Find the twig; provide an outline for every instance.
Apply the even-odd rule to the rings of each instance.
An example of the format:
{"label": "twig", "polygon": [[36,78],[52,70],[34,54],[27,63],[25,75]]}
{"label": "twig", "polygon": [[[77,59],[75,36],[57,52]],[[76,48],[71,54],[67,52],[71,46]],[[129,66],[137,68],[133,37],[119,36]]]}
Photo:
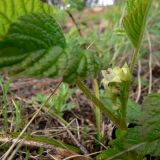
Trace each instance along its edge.
{"label": "twig", "polygon": [[24,142],[25,138],[23,139],[19,142],[17,146],[14,150],[11,155],[8,159],[8,160],[12,160],[19,149],[20,149]]}
{"label": "twig", "polygon": [[10,154],[18,142],[19,140],[23,135],[29,126],[37,116],[40,112],[43,107],[47,104],[50,99],[55,93],[61,84],[62,83],[62,79],[57,85],[53,91],[47,99],[43,105],[41,105],[41,106],[36,112],[31,119],[24,128],[19,135],[16,140],[10,147],[7,152],[3,155],[3,159],[1,160],[6,160],[7,158]]}
{"label": "twig", "polygon": [[85,147],[79,143],[79,142],[74,136],[70,130],[63,124],[60,124],[66,128],[66,130],[76,144],[85,155],[89,153]]}
{"label": "twig", "polygon": [[136,102],[138,102],[141,96],[141,61],[139,59],[138,64],[138,93],[136,98]]}
{"label": "twig", "polygon": [[72,20],[77,29],[78,32],[81,37],[83,37],[83,35],[79,26],[71,12],[68,10],[66,10],[66,12]]}
{"label": "twig", "polygon": [[50,114],[50,116],[54,117],[52,118],[56,118],[56,119],[61,125],[62,126],[63,126],[71,137],[75,143],[77,147],[79,147],[83,154],[84,153],[85,155],[88,154],[88,152],[86,148],[82,145],[80,143],[74,136],[70,130],[69,131],[68,127],[70,124],[61,117],[54,112],[48,111],[45,106],[44,109],[47,113],[47,110]]}

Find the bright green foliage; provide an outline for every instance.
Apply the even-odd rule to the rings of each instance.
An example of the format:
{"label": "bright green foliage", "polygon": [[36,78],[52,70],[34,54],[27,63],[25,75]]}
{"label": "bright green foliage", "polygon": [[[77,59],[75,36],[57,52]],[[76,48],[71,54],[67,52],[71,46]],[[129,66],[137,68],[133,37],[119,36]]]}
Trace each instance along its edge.
{"label": "bright green foliage", "polygon": [[42,1],[40,0],[0,0],[0,37],[5,35],[6,34],[11,23],[15,21],[19,16],[21,16],[25,15],[29,13],[47,13],[52,15],[53,13],[53,9],[49,6],[46,4],[42,3]]}
{"label": "bright green foliage", "polygon": [[[67,102],[71,96],[71,91],[68,86],[67,84],[62,83],[59,89],[57,94],[51,97],[50,101],[48,102],[47,107],[52,110],[52,108],[54,112],[59,115],[62,116],[64,112],[65,111],[73,109],[75,106],[75,105],[72,101],[68,102]],[[32,100],[42,104],[47,101],[48,96],[43,94],[39,94],[34,97],[33,98]]]}
{"label": "bright green foliage", "polygon": [[129,0],[127,1],[128,5],[127,10],[128,14],[124,17],[123,22],[124,27],[128,35],[128,36],[133,44],[135,48],[137,48],[139,44],[140,45],[143,35],[145,29],[145,25],[146,23],[147,17],[151,4],[152,0]]}
{"label": "bright green foliage", "polygon": [[12,23],[6,36],[0,43],[0,66],[3,70],[7,70],[11,75],[16,74],[20,76],[41,77],[50,77],[61,76],[65,82],[71,82],[75,80],[79,77],[84,78],[89,75],[93,73],[94,74],[99,71],[101,66],[95,54],[91,52],[81,49],[77,46],[74,46],[74,48],[67,48],[65,38],[61,29],[53,17],[47,14],[33,13],[19,18],[16,22]]}
{"label": "bright green foliage", "polygon": [[[130,158],[131,153],[127,152],[124,151],[128,149],[131,147],[140,143],[141,141],[138,130],[134,128],[135,129],[128,129],[126,133],[125,132],[118,135],[117,135],[118,137],[114,140],[110,141],[110,146],[111,144],[112,148],[108,149],[107,150],[103,152],[99,155],[97,157],[98,160],[105,160],[115,156],[116,157],[112,159],[115,160],[133,160],[131,159]],[[139,160],[137,156],[137,155],[132,158],[138,160]],[[123,154],[119,155],[121,152],[125,152]],[[133,157],[133,154],[132,155]]]}
{"label": "bright green foliage", "polygon": [[[105,151],[96,158],[99,159],[106,159],[110,157],[115,156],[115,159],[117,158],[121,159],[126,159],[130,156],[131,156],[136,159],[140,159],[141,160],[144,155],[149,154],[153,155],[154,156],[160,156],[160,129],[160,123],[159,125],[160,119],[160,94],[150,94],[145,100],[142,106],[142,114],[140,118],[139,119],[139,126],[132,128],[128,129],[125,134],[125,131],[123,134],[117,135],[118,137],[114,140],[109,143],[112,145],[112,148],[108,150]],[[126,151],[131,148],[130,152]],[[117,154],[117,157],[115,155]]]}

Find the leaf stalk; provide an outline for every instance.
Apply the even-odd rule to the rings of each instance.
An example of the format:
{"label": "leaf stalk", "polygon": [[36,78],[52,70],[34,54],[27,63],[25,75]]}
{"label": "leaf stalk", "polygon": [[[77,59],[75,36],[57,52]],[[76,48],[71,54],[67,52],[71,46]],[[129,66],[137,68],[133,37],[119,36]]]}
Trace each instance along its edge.
{"label": "leaf stalk", "polygon": [[127,130],[127,128],[126,124],[122,122],[109,110],[107,108],[93,93],[91,93],[88,87],[84,85],[84,83],[80,80],[78,79],[76,82],[77,85],[83,92],[88,98],[89,99],[95,104],[95,106],[99,108],[112,122],[119,128],[123,130]]}

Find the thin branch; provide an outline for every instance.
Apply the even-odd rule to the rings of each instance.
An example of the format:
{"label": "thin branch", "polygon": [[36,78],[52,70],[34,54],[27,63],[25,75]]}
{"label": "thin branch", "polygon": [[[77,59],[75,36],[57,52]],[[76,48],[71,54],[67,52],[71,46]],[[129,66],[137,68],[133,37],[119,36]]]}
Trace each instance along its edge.
{"label": "thin branch", "polygon": [[81,37],[83,37],[83,35],[79,26],[71,12],[68,10],[66,10],[66,12],[72,20],[72,21],[76,27],[78,32]]}
{"label": "thin branch", "polygon": [[21,142],[20,140],[16,147],[13,151],[9,158],[7,159],[9,160],[13,160],[14,157],[23,144],[25,139],[25,138],[21,140]]}
{"label": "thin branch", "polygon": [[74,136],[70,130],[69,131],[68,127],[70,124],[57,114],[55,112],[51,111],[50,112],[47,108],[46,110],[46,107],[42,108],[47,112],[50,113],[48,114],[54,118],[56,118],[56,119],[61,125],[62,126],[65,128],[68,133],[75,143],[77,147],[79,147],[83,154],[84,153],[85,155],[88,154],[88,152],[86,148],[82,145],[81,144]]}

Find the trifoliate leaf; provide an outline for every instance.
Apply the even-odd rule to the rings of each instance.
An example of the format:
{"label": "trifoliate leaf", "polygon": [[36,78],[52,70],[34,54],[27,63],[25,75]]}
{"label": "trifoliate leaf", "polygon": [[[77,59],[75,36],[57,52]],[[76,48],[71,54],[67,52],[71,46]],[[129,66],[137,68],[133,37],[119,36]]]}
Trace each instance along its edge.
{"label": "trifoliate leaf", "polygon": [[156,93],[155,94],[151,94],[145,98],[144,102],[142,106],[143,107],[142,112],[144,112],[140,115],[139,120],[139,125],[134,128],[129,128],[126,132],[110,142],[111,146],[112,146],[110,149],[103,152],[96,158],[99,159],[106,159],[112,157],[116,157],[112,159],[122,159],[120,160],[126,159],[130,155],[135,157],[135,159],[138,159],[138,157],[143,157],[148,154],[152,155],[153,156],[160,156],[160,123],[159,125],[160,119],[160,94]]}

